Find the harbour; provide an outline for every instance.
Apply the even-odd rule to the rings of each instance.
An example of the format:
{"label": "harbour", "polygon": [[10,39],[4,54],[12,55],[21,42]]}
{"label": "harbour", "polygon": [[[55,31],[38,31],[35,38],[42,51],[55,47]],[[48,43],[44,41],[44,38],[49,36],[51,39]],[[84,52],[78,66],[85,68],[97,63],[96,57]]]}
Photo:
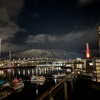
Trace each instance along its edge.
{"label": "harbour", "polygon": [[[13,80],[15,76],[20,77],[23,79],[25,85],[23,89],[16,92],[18,93],[15,93],[15,92],[11,94],[11,95],[6,98],[6,100],[13,100],[15,98],[21,98],[19,97],[25,98],[29,97],[30,99],[31,100],[33,97],[34,99],[32,100],[37,100],[38,95],[39,96],[47,90],[51,88],[51,87],[63,79],[61,78],[57,78],[53,77],[53,74],[64,73],[66,72],[66,76],[67,74],[67,73],[65,69],[61,69],[57,70],[58,69],[52,70],[47,70],[46,72],[38,73],[38,75],[42,75],[46,77],[46,80],[44,84],[40,83],[39,84],[35,83],[33,83],[30,81],[30,77],[31,77],[33,73],[35,75],[37,71],[36,69],[32,68],[16,68],[12,69],[6,69],[0,70],[2,74],[2,76],[0,77],[2,80],[5,79],[9,81]],[[43,69],[40,71],[38,72],[41,72]]]}
{"label": "harbour", "polygon": [[21,100],[19,99],[28,100],[93,100],[100,100],[100,24],[99,26],[100,20],[100,10],[99,12],[100,4],[100,0],[52,0],[1,0],[0,3],[0,62],[0,100]]}
{"label": "harbour", "polygon": [[[74,88],[77,83],[77,81],[82,79],[83,80],[85,79],[90,81],[93,82],[99,83],[100,81],[100,71],[99,65],[100,61],[98,57],[89,59],[91,58],[90,57],[87,52],[86,54],[88,55],[87,57],[86,55],[87,59],[84,59],[78,58],[74,60],[58,59],[52,58],[32,58],[24,59],[26,58],[20,59],[12,59],[4,60],[0,62],[0,80],[6,80],[9,82],[9,86],[7,87],[11,88],[11,95],[9,95],[6,97],[3,98],[9,100],[16,98],[18,99],[23,98],[28,98],[31,100],[61,100],[62,98],[65,100],[72,99],[71,96],[72,95],[73,95]],[[7,94],[8,94],[8,90],[1,93],[1,97]],[[1,88],[4,88],[6,86],[1,86]],[[5,85],[5,83],[0,83],[3,85]],[[87,50],[88,52],[88,48],[87,46]],[[93,84],[92,87],[93,89]],[[80,83],[79,85],[81,85]],[[88,47],[88,44],[87,45]],[[91,84],[90,85],[91,87]]]}
{"label": "harbour", "polygon": [[[32,66],[33,65],[34,60],[33,62],[28,62],[24,64],[26,66],[18,66],[21,65],[22,61],[20,59],[20,62],[16,65],[16,62],[15,64],[11,63],[14,61],[9,62],[8,64],[6,67],[0,69],[0,80],[6,80],[10,82],[16,77],[18,78],[22,78],[24,84],[24,88],[21,89],[17,91],[11,92],[13,93],[4,99],[6,100],[13,100],[14,98],[18,99],[22,98],[24,99],[29,98],[29,100],[48,100],[54,98],[54,100],[61,100],[62,97],[64,100],[68,99],[71,100],[75,99],[70,95],[74,95],[77,99],[78,98],[80,97],[77,93],[78,89],[77,91],[78,87],[77,84],[84,90],[85,93],[85,88],[87,88],[88,84],[90,88],[89,89],[93,91],[94,94],[94,91],[100,91],[92,88],[96,86],[93,85],[93,82],[99,83],[99,75],[98,70],[99,72],[98,65],[100,62],[99,63],[99,58],[95,58],[97,59],[88,60],[66,61],[65,63],[65,60],[53,61],[56,62],[54,65],[52,63],[48,64],[48,59],[45,64],[36,63],[36,60],[35,62],[36,66]],[[32,75],[37,76],[44,76],[46,80],[43,83],[39,82],[32,82],[31,79]],[[12,64],[17,66],[9,67],[8,65],[10,65]],[[83,91],[80,95],[84,95]],[[61,97],[59,93],[59,91],[61,93]],[[84,86],[84,83],[81,82],[86,82]],[[91,70],[91,67],[95,67],[93,68]],[[75,71],[78,71],[76,74]],[[97,88],[100,86],[99,84]],[[84,89],[81,87],[83,86],[84,88]],[[76,91],[77,92],[75,93],[74,91]],[[27,66],[30,65],[32,65],[31,66]],[[37,62],[39,62],[38,60]],[[90,70],[89,68],[90,66]],[[76,87],[77,89],[75,89]],[[81,91],[80,89],[79,91]],[[58,96],[59,94],[59,98]],[[50,66],[47,66],[48,65]]]}

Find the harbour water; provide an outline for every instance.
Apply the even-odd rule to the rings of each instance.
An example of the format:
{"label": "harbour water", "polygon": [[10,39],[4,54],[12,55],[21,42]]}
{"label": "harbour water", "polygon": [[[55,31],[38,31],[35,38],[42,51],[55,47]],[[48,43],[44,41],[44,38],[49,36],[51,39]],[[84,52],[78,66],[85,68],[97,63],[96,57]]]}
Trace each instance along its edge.
{"label": "harbour water", "polygon": [[[7,100],[12,100],[17,99],[17,100],[21,98],[26,99],[26,98],[30,100],[37,100],[38,95],[39,96],[51,87],[61,80],[62,79],[57,79],[52,76],[54,74],[63,73],[68,74],[67,70],[66,69],[58,68],[60,67],[52,69],[40,68],[39,69],[33,68],[20,68],[8,69],[4,69],[0,70],[0,79],[2,80],[6,80],[11,81],[15,78],[14,77],[18,76],[16,77],[21,77],[23,80],[25,85],[23,89],[19,91],[15,92],[14,92],[9,96],[6,98],[4,99]],[[33,74],[36,75],[41,75],[45,76],[46,80],[44,84],[31,83],[30,78]]]}
{"label": "harbour water", "polygon": [[[62,79],[57,79],[52,77],[52,75],[60,73],[64,73],[68,74],[69,73],[65,70],[67,69],[59,69],[61,68],[55,69],[49,69],[41,68],[38,73],[38,70],[34,68],[17,68],[13,69],[3,69],[1,70],[0,68],[0,80],[5,80],[12,81],[15,76],[20,77],[24,80],[24,84],[25,84],[24,88],[20,91],[14,92],[9,96],[3,100],[17,100],[21,99],[28,100],[37,100],[38,97],[47,90],[61,80]],[[70,85],[68,84],[67,83],[68,87],[68,96],[69,94],[68,99],[71,100],[87,100],[91,99],[98,100],[98,97],[100,100],[100,90],[94,88],[93,89],[92,84],[95,83],[90,80],[84,79],[79,79],[76,84],[71,94],[69,96],[70,90]],[[34,75],[32,74],[36,75],[36,74],[45,76],[46,78],[46,80],[44,84],[41,84],[31,83],[30,78],[31,75]],[[70,81],[69,82],[70,84]],[[100,87],[100,84],[99,85]]]}

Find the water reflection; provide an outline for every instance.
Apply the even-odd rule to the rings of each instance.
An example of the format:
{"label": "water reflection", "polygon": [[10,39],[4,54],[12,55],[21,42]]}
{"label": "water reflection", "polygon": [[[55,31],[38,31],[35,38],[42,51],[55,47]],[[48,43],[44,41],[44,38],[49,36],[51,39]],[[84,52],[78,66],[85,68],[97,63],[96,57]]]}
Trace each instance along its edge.
{"label": "water reflection", "polygon": [[45,68],[20,68],[10,69],[11,68],[7,69],[0,70],[0,79],[6,79],[11,81],[15,76],[22,76],[26,77],[24,76],[29,77],[33,75],[42,75],[46,77],[52,77],[53,74],[56,74],[61,73],[59,74],[63,73],[68,74],[68,71],[72,71],[69,69],[65,69],[57,68],[53,69]]}
{"label": "water reflection", "polygon": [[[35,96],[40,95],[52,86],[62,80],[60,79],[58,79],[53,77],[52,78],[53,74],[58,74],[58,73],[62,74],[63,73],[68,74],[69,72],[69,70],[60,68],[18,68],[10,69],[11,68],[7,69],[0,70],[0,80],[5,80],[5,79],[9,81],[12,81],[13,80],[15,76],[20,77],[22,78],[25,84],[25,86],[23,90],[21,95],[22,97],[28,95],[33,98],[33,97],[37,97]],[[43,84],[39,83],[41,84],[31,83],[30,78],[32,75],[41,75],[45,77],[46,79],[45,83]],[[10,98],[13,99],[12,97],[15,97],[15,95]],[[16,97],[16,98],[20,99],[17,97]]]}
{"label": "water reflection", "polygon": [[1,77],[4,73],[4,71],[2,70],[0,70],[0,75]]}

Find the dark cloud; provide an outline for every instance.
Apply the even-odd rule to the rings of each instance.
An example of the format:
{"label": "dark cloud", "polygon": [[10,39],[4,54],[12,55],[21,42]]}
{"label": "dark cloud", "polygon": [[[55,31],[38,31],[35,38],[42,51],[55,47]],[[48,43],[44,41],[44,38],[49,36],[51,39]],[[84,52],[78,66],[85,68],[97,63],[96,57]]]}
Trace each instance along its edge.
{"label": "dark cloud", "polygon": [[78,3],[81,5],[85,5],[97,2],[100,0],[78,0]]}
{"label": "dark cloud", "polygon": [[[0,8],[1,10],[5,10],[5,12],[8,16],[10,18],[15,17],[20,13],[23,8],[24,4],[24,0],[0,0]],[[4,15],[4,17],[5,17],[5,16]]]}
{"label": "dark cloud", "polygon": [[89,42],[92,49],[97,49],[98,43],[98,33],[97,28],[100,22],[100,14],[98,9],[100,4],[99,0],[49,0],[6,0],[0,0],[0,38],[2,39],[3,43],[3,51],[7,51],[10,49],[13,51],[18,51],[33,48],[46,48],[53,49],[57,48],[58,49],[85,49],[85,42]]}
{"label": "dark cloud", "polygon": [[5,49],[10,47],[9,43],[10,44],[11,44],[14,45],[8,41],[12,38],[13,38],[16,33],[22,30],[17,24],[16,25],[14,18],[15,20],[17,16],[18,18],[18,16],[22,10],[24,5],[24,0],[0,0],[0,37],[2,40],[3,41],[7,41],[7,43],[5,42],[3,42],[3,49],[2,47],[3,51],[5,51],[8,49]]}

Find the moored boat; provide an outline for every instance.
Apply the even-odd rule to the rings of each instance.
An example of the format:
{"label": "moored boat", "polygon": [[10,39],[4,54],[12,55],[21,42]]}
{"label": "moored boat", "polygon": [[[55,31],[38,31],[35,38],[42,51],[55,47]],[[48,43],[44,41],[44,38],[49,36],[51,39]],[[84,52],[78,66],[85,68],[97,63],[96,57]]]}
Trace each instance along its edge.
{"label": "moored boat", "polygon": [[66,76],[66,74],[64,73],[59,74],[58,72],[58,74],[54,74],[53,77],[54,78],[62,78]]}
{"label": "moored boat", "polygon": [[20,79],[16,78],[14,80],[13,79],[11,83],[12,85],[12,89],[15,91],[19,91],[23,89],[24,88],[24,84],[23,80],[19,78]]}
{"label": "moored boat", "polygon": [[31,78],[31,83],[44,83],[46,79],[45,78],[44,76],[38,76],[32,75]]}
{"label": "moored boat", "polygon": [[10,83],[8,81],[7,83],[3,83],[2,87],[1,85],[0,88],[0,100],[2,100],[12,94],[13,90],[11,87]]}

